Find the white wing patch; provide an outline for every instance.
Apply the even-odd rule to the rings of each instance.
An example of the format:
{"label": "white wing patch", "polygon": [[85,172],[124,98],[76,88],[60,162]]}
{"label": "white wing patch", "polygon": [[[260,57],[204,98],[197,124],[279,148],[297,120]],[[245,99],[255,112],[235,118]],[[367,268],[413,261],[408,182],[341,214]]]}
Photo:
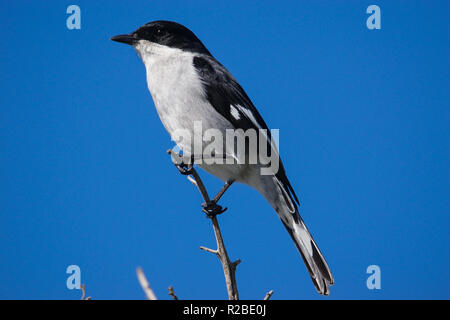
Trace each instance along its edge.
{"label": "white wing patch", "polygon": [[237,120],[239,120],[240,119],[240,115],[238,110],[232,105],[230,105],[230,112],[233,117]]}
{"label": "white wing patch", "polygon": [[249,109],[245,108],[240,105],[236,105],[237,108],[246,115],[257,128],[261,129],[262,127],[257,121],[252,113]]}

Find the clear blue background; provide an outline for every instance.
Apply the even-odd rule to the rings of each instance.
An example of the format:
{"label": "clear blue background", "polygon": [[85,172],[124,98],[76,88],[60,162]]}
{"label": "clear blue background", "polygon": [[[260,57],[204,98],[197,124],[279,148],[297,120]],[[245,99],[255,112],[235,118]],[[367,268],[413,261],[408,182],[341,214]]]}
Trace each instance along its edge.
{"label": "clear blue background", "polygon": [[[145,297],[135,277],[135,267],[142,266],[158,298],[168,299],[167,288],[171,284],[181,299],[226,299],[222,270],[216,257],[199,249],[200,245],[215,247],[211,225],[200,210],[201,199],[196,189],[174,169],[165,151],[173,145],[159,120],[146,85],[144,67],[132,48],[108,40],[111,36],[132,31],[148,21],[162,19],[178,21],[192,29],[213,53],[240,82],[271,127],[280,129],[280,149],[291,181],[301,200],[303,216],[332,268],[336,281],[329,297],[339,299],[450,298],[449,251],[449,1],[220,1],[1,1],[0,6],[1,35],[0,66],[0,299],[79,299],[80,291],[66,289],[66,266],[79,264],[87,291],[94,299],[141,299]],[[297,251],[275,213],[258,193],[242,185],[235,185],[221,201],[230,210],[219,218],[231,258],[243,260],[236,273],[242,299],[262,299],[268,290],[275,290],[274,299],[319,299]],[[366,9],[371,3],[381,6],[382,30],[366,29]],[[66,29],[66,7],[72,3],[81,7],[81,30]],[[381,267],[381,290],[366,289],[366,268],[373,263]],[[210,190],[218,190],[221,183],[203,173]]]}

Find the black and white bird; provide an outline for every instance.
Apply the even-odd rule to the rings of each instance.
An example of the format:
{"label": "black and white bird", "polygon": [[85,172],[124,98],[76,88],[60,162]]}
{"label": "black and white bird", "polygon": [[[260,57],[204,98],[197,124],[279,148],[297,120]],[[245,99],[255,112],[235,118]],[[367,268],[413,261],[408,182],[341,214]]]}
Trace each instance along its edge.
{"label": "black and white bird", "polygon": [[[132,45],[145,65],[147,78],[147,83],[159,116],[164,126],[174,140],[178,132],[183,131],[194,135],[194,123],[200,121],[203,130],[214,129],[225,134],[226,129],[260,130],[269,128],[243,89],[227,69],[217,61],[193,32],[178,23],[167,21],[155,21],[146,24],[129,34],[114,36],[111,40]],[[316,289],[320,294],[327,295],[334,280],[326,261],[299,214],[297,197],[288,179],[280,158],[278,170],[272,174],[261,174],[262,164],[256,163],[237,162],[233,164],[199,164],[200,167],[224,181],[227,188],[235,181],[249,185],[259,191],[274,209],[292,238],[305,263]],[[265,137],[272,153],[278,157],[278,152],[269,132]],[[184,153],[192,153],[192,142],[186,143],[180,140],[178,144]],[[235,147],[223,145],[225,155],[237,158]],[[201,141],[202,147],[207,142]]]}

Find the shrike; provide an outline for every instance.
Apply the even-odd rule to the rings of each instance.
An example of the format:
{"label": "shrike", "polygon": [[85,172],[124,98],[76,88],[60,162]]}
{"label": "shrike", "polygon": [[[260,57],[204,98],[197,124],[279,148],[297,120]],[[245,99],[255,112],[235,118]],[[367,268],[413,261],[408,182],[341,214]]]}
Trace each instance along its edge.
{"label": "shrike", "polygon": [[[178,23],[167,21],[157,21],[148,23],[129,34],[115,36],[110,39],[134,46],[146,69],[148,87],[163,125],[184,153],[197,155],[191,152],[199,146],[187,141],[178,139],[181,131],[193,137],[196,123],[200,123],[204,130],[215,130],[224,135],[227,130],[236,130],[241,137],[250,129],[268,133],[258,137],[258,148],[247,148],[244,157],[236,152],[236,148],[225,141],[216,141],[215,149],[223,148],[224,156],[236,159],[236,163],[199,163],[200,167],[225,182],[224,190],[236,181],[247,184],[260,192],[274,209],[292,238],[305,263],[316,289],[320,294],[327,295],[334,280],[327,263],[300,216],[298,209],[298,199],[287,177],[271,135],[265,122],[243,89],[227,69],[217,61],[193,32]],[[260,169],[264,167],[261,161],[257,163],[248,163],[249,153],[259,151],[264,143],[269,146],[271,156],[276,155],[279,164],[273,174],[262,174]],[[208,141],[201,142],[200,150],[204,149]],[[210,213],[214,213],[214,204],[212,202]],[[263,144],[259,143],[265,139]]]}

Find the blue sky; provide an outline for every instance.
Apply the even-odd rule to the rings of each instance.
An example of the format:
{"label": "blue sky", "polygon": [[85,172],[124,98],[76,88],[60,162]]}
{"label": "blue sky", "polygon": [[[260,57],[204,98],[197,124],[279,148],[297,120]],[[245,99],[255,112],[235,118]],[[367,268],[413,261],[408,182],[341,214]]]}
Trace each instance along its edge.
{"label": "blue sky", "polygon": [[[217,258],[198,249],[200,245],[215,247],[211,224],[200,211],[201,198],[193,186],[173,168],[165,151],[173,145],[158,118],[145,82],[144,66],[131,48],[108,40],[111,36],[131,31],[147,22],[161,19],[178,21],[193,30],[217,58],[236,76],[271,128],[280,128],[280,149],[288,175],[300,199],[302,214],[334,273],[336,282],[329,297],[336,299],[450,299],[449,248],[449,38],[448,1],[323,1],[226,1],[1,1],[0,16],[3,28],[0,55],[0,258],[0,299],[79,299],[80,291],[66,289],[66,267],[78,264],[89,295],[97,299],[144,299],[135,275],[135,267],[142,266],[157,296],[167,300],[167,287],[172,284],[181,299],[226,299],[222,270]],[[220,202],[230,209],[219,218],[231,259],[241,258],[237,276],[241,299],[261,299],[270,288],[275,291],[273,299],[319,299],[300,257],[275,213],[258,193],[242,185],[234,185]],[[381,30],[367,30],[365,9],[372,3],[381,7]],[[81,30],[66,29],[66,7],[76,3],[81,9]],[[366,289],[366,267],[375,264],[381,267],[381,290]],[[220,181],[202,172],[210,191],[220,189]]]}

